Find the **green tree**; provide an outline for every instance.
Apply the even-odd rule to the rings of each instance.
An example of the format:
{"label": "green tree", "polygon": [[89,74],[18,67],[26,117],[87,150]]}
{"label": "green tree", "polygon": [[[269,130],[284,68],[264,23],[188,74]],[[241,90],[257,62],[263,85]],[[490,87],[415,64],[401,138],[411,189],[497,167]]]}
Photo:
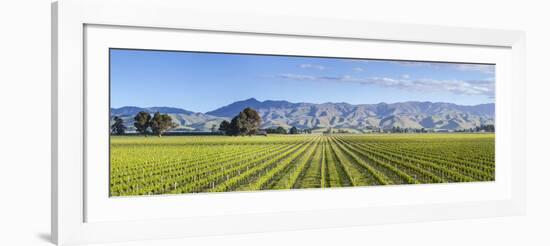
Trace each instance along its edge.
{"label": "green tree", "polygon": [[287,133],[286,129],[280,126],[276,128],[270,128],[266,129],[267,134],[268,133],[275,134],[287,134]]}
{"label": "green tree", "polygon": [[154,134],[158,136],[159,138],[165,132],[170,129],[174,128],[178,125],[173,122],[171,117],[169,115],[165,114],[161,114],[158,112],[156,112],[151,120],[150,126]]}
{"label": "green tree", "polygon": [[280,126],[276,128],[276,132],[280,134],[287,134],[287,133],[286,129]]}
{"label": "green tree", "polygon": [[151,116],[148,112],[142,111],[141,110],[134,118],[134,126],[136,129],[136,131],[144,135],[145,136],[147,136],[148,130],[148,129],[150,126],[151,120]]}
{"label": "green tree", "polygon": [[249,107],[248,107],[243,110],[244,115],[245,115],[244,119],[242,118],[241,117],[241,121],[243,121],[244,131],[245,134],[250,136],[251,135],[255,135],[258,131],[261,124],[262,119],[257,111]]}
{"label": "green tree", "polygon": [[121,135],[125,134],[125,132],[127,128],[124,124],[124,123],[123,119],[116,116],[113,118],[114,122],[113,125],[111,127],[111,134]]}
{"label": "green tree", "polygon": [[257,111],[251,108],[247,107],[231,120],[229,124],[228,129],[226,132],[227,135],[253,135],[257,133],[261,124],[261,118]]}
{"label": "green tree", "polygon": [[298,134],[298,129],[294,126],[289,130],[289,134]]}
{"label": "green tree", "polygon": [[218,127],[219,131],[221,131],[225,134],[227,134],[228,130],[229,130],[230,124],[227,120],[223,120],[220,124],[219,129]]}
{"label": "green tree", "polygon": [[243,113],[241,111],[241,113],[233,118],[232,119],[226,131],[226,135],[237,136],[237,135],[241,135],[241,129],[243,128],[242,123],[240,119],[240,115]]}

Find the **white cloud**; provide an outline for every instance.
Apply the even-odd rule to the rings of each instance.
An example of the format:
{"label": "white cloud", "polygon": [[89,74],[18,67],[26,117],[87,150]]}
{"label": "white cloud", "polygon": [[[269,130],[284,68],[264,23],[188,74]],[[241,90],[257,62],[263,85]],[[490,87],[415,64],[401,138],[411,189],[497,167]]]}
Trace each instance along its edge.
{"label": "white cloud", "polygon": [[489,74],[494,74],[494,65],[489,65],[469,64],[452,64],[455,66],[453,66],[456,70],[465,71],[475,71],[484,73]]}
{"label": "white cloud", "polygon": [[297,80],[317,80],[317,77],[313,76],[305,75],[287,74],[280,74],[278,77],[286,79]]}
{"label": "white cloud", "polygon": [[405,79],[409,79],[410,77],[411,76],[407,74],[404,74],[400,76]]}
{"label": "white cloud", "polygon": [[487,74],[494,74],[494,65],[486,64],[477,64],[455,63],[433,62],[425,62],[403,61],[395,61],[395,63],[405,66],[414,66],[418,67],[419,66],[439,68],[449,69],[461,71],[470,71],[479,72]]}
{"label": "white cloud", "polygon": [[438,62],[409,61],[387,60],[368,60],[352,59],[347,60],[342,60],[346,62],[364,63],[368,64],[369,63],[389,63],[396,64],[409,67],[431,67],[441,69],[441,68],[445,69],[449,69],[461,71],[471,71],[478,72],[486,74],[494,74],[495,66],[491,64],[474,64],[460,63]]}
{"label": "white cloud", "polygon": [[301,63],[300,68],[310,68],[314,69],[323,70],[325,69],[325,66],[313,64],[302,64]]}
{"label": "white cloud", "polygon": [[369,77],[365,78],[355,77],[349,75],[333,77],[327,76],[295,75],[297,74],[283,74],[278,76],[279,77],[285,79],[297,80],[320,81],[342,83],[352,83],[364,85],[375,85],[396,88],[406,90],[411,90],[427,92],[433,92],[442,91],[449,92],[460,95],[484,95],[490,97],[494,97],[495,92],[493,80],[471,80],[467,81],[463,80],[446,80],[424,79],[395,78],[387,77]]}
{"label": "white cloud", "polygon": [[356,67],[352,69],[357,72],[361,72],[365,71],[365,69],[360,67]]}

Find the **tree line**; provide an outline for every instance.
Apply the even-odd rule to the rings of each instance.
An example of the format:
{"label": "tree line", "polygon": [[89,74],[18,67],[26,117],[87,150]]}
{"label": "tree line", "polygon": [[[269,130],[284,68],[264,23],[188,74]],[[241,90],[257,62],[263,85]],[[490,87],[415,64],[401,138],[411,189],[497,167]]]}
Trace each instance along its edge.
{"label": "tree line", "polygon": [[[172,118],[166,114],[161,114],[157,111],[152,117],[150,113],[143,111],[141,111],[135,115],[134,120],[134,126],[137,132],[146,136],[151,133],[159,137],[164,133],[169,130],[177,127],[177,124],[173,122]],[[125,134],[127,129],[122,118],[116,116],[113,118],[114,122],[111,128],[111,134],[117,135],[121,135]]]}
{"label": "tree line", "polygon": [[[393,126],[392,128],[384,129],[377,128],[375,132],[380,132],[401,133],[431,133],[443,130],[446,130],[451,131],[451,130],[445,129],[439,129],[441,130],[436,129],[416,128],[402,128],[398,126]],[[491,124],[486,125],[477,126],[474,128],[462,129],[452,130],[453,132],[468,132],[472,133],[485,132],[495,132],[495,126]]]}
{"label": "tree line", "polygon": [[474,128],[465,129],[457,130],[457,132],[495,132],[495,126],[492,124],[487,124],[489,125],[485,125],[477,126]]}
{"label": "tree line", "polygon": [[299,134],[303,133],[305,134],[310,133],[313,131],[310,129],[298,129],[298,128],[294,126],[289,129],[288,132],[284,127],[278,126],[280,127],[273,128],[269,128],[265,129],[266,133],[271,134]]}
{"label": "tree line", "polygon": [[233,136],[242,136],[249,135],[247,136],[255,135],[259,133],[260,127],[262,120],[258,112],[250,107],[247,107],[237,115],[233,117],[231,121],[223,120],[220,125],[218,129],[226,135]]}
{"label": "tree line", "polygon": [[[294,126],[289,129],[288,131],[284,128],[280,126],[276,128],[260,129],[261,124],[262,120],[258,112],[252,108],[247,107],[237,115],[230,121],[225,120],[220,123],[218,130],[224,134],[230,136],[248,136],[260,134],[264,135],[269,134],[290,134],[311,133],[311,129],[305,129],[301,130]],[[212,126],[212,132],[214,132],[216,126]]]}

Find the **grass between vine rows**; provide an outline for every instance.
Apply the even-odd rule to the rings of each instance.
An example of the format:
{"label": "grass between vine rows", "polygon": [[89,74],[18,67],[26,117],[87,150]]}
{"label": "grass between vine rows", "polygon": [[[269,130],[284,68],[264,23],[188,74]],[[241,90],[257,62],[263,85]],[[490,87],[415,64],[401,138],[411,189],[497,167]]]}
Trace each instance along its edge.
{"label": "grass between vine rows", "polygon": [[319,135],[279,135],[244,137],[214,136],[169,136],[159,137],[125,136],[111,136],[110,159],[110,196],[124,196],[267,190],[346,187],[356,186],[392,185],[492,181],[495,179],[495,134],[478,134],[456,133],[451,134],[373,134],[358,135],[353,134]]}

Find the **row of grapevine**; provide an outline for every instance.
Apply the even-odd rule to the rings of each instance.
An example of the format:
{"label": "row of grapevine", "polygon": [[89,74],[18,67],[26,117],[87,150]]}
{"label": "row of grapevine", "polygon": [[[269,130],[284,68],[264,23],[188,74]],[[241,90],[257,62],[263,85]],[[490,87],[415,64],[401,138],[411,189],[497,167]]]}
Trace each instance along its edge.
{"label": "row of grapevine", "polygon": [[406,184],[487,181],[495,180],[494,134],[419,134],[357,135],[353,134],[319,135],[286,135],[263,137],[235,137],[213,136],[146,138],[140,137],[111,137],[110,194],[114,196],[121,196],[210,192],[242,191],[272,189],[291,189]]}

